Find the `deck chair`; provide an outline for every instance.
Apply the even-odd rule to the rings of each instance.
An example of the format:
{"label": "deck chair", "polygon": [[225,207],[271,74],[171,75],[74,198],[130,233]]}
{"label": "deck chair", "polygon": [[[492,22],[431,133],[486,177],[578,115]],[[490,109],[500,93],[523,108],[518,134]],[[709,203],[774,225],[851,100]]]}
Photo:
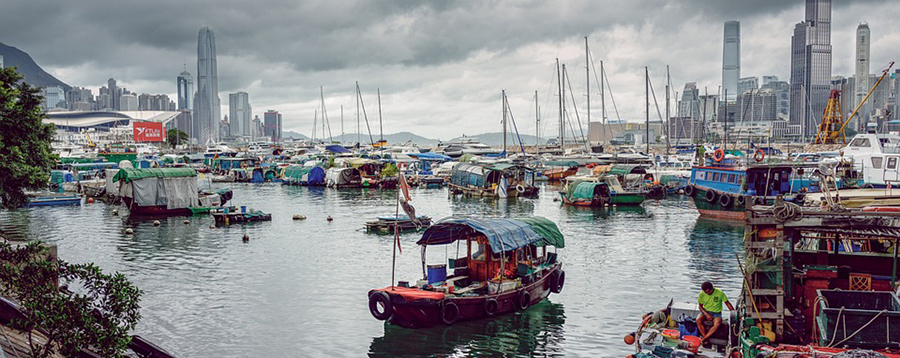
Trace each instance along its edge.
{"label": "deck chair", "polygon": [[871,291],[872,279],[871,274],[853,273],[849,273],[849,290],[856,291]]}

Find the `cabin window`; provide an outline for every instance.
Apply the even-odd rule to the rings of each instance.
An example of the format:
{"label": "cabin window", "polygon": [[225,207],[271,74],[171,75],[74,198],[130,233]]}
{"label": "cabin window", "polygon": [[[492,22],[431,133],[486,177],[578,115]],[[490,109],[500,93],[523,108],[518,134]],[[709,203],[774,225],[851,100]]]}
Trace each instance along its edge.
{"label": "cabin window", "polygon": [[851,142],[850,146],[853,147],[871,147],[870,142],[868,138],[856,138]]}
{"label": "cabin window", "polygon": [[698,180],[705,180],[705,172],[696,172],[695,175],[695,179]]}
{"label": "cabin window", "polygon": [[872,157],[871,159],[873,168],[876,169],[880,169],[882,168],[882,164],[883,158],[879,157]]}
{"label": "cabin window", "polygon": [[728,178],[728,182],[731,183],[735,183],[735,175],[733,174],[729,174]]}
{"label": "cabin window", "polygon": [[712,181],[719,181],[720,177],[720,173],[713,173],[713,176]]}
{"label": "cabin window", "polygon": [[472,241],[473,251],[471,255],[471,260],[484,261],[486,257],[486,245],[483,243]]}
{"label": "cabin window", "polygon": [[897,157],[889,157],[887,163],[887,169],[896,169],[897,167]]}

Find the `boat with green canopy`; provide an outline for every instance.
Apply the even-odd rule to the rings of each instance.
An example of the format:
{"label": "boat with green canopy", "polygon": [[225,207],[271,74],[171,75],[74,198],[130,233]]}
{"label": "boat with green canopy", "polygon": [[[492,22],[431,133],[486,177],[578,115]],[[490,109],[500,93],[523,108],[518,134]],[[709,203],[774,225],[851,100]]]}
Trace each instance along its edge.
{"label": "boat with green canopy", "polygon": [[[560,293],[565,283],[565,273],[555,250],[565,247],[564,237],[555,223],[543,217],[501,218],[473,218],[451,217],[440,220],[426,230],[417,244],[421,246],[424,278],[412,285],[402,280],[395,286],[372,290],[368,292],[370,313],[377,319],[410,328],[428,327],[441,324],[448,325],[461,321],[495,316],[525,309],[548,297],[550,293]],[[432,246],[444,246],[450,251],[455,245],[456,253],[447,263],[427,264],[425,251]],[[553,253],[546,246],[554,246]],[[448,266],[452,271],[448,276]]]}

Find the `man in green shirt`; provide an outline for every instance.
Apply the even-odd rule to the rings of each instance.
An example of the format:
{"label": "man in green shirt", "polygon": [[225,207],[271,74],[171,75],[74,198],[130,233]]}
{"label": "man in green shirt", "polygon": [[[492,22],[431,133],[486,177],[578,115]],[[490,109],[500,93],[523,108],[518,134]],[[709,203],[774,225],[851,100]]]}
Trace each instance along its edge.
{"label": "man in green shirt", "polygon": [[[701,344],[705,344],[708,339],[713,335],[722,323],[722,317],[723,303],[731,310],[735,309],[724,293],[719,289],[714,287],[712,283],[707,281],[701,285],[702,292],[699,294],[698,301],[701,313],[697,319],[697,325],[701,336]],[[713,325],[708,331],[704,324],[707,321],[712,321]]]}

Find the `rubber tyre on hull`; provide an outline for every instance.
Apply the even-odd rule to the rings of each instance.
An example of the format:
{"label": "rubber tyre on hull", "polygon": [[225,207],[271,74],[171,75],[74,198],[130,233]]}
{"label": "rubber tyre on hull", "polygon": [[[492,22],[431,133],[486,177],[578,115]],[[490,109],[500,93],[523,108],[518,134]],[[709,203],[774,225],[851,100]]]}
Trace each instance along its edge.
{"label": "rubber tyre on hull", "polygon": [[527,309],[530,303],[531,299],[530,295],[527,291],[523,289],[518,295],[517,298],[517,306],[520,310],[524,310]]}
{"label": "rubber tyre on hull", "polygon": [[557,294],[561,293],[565,283],[565,272],[561,270],[556,270],[553,274],[550,279],[550,291]]}
{"label": "rubber tyre on hull", "polygon": [[747,197],[743,195],[740,195],[735,198],[735,205],[737,205],[739,207],[744,207],[747,201]]}
{"label": "rubber tyre on hull", "polygon": [[714,191],[710,190],[708,191],[707,191],[705,195],[705,199],[707,202],[714,203],[717,199],[717,195]]}
{"label": "rubber tyre on hull", "polygon": [[457,321],[459,317],[459,307],[453,302],[448,300],[443,303],[441,307],[441,318],[443,322],[448,325],[451,325]]}
{"label": "rubber tyre on hull", "polygon": [[487,298],[484,302],[483,307],[484,305],[484,311],[485,315],[489,317],[494,317],[492,316],[496,315],[499,310],[499,304],[497,300],[493,298]]}
{"label": "rubber tyre on hull", "polygon": [[731,206],[733,204],[734,200],[732,196],[727,194],[724,194],[720,196],[719,200],[719,204],[724,207],[727,208]]}
{"label": "rubber tyre on hull", "polygon": [[[390,298],[386,292],[380,291],[376,291],[369,295],[369,306],[370,312],[376,319],[381,320],[386,320],[392,316],[393,312],[392,302],[391,304]],[[383,311],[378,311],[379,305],[380,303],[383,308]]]}
{"label": "rubber tyre on hull", "polygon": [[691,197],[693,197],[695,193],[695,189],[693,185],[687,185],[684,189],[684,195]]}

